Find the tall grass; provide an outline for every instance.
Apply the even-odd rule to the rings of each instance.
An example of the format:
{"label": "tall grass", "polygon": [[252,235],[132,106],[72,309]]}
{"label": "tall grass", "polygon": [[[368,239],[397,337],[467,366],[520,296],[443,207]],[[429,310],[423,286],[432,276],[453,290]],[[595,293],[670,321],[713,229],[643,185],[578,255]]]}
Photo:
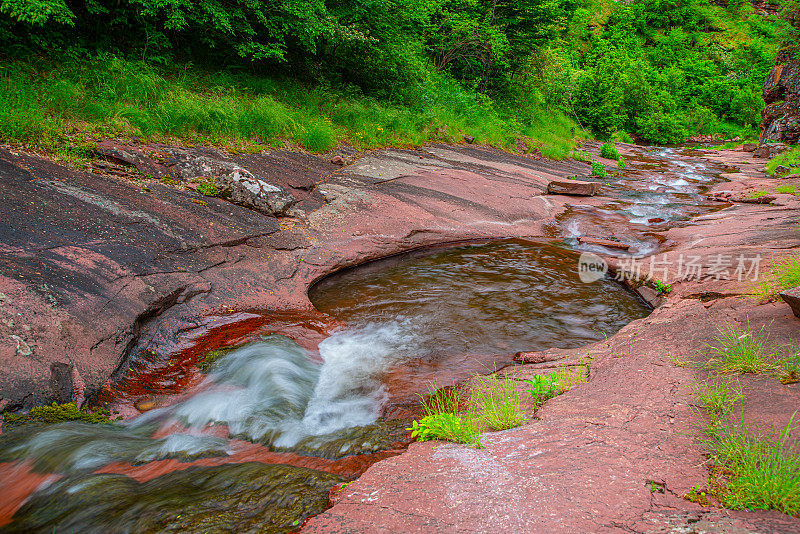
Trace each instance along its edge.
{"label": "tall grass", "polygon": [[799,286],[800,286],[800,256],[795,256],[777,261],[767,267],[750,289],[750,294],[759,300],[777,300],[779,292]]}
{"label": "tall grass", "polygon": [[793,430],[792,425],[796,412],[777,437],[733,429],[726,423],[720,421],[708,428],[706,444],[714,466],[712,473],[716,476],[714,483],[719,501],[727,507],[735,509],[774,509],[790,515],[800,515],[800,453],[787,443]]}
{"label": "tall grass", "polygon": [[519,426],[527,420],[520,401],[516,380],[502,379],[495,374],[481,378],[473,389],[471,397],[471,407],[475,412],[477,418],[486,426],[494,430],[503,430]]}
{"label": "tall grass", "polygon": [[161,70],[147,64],[110,57],[98,57],[84,62],[71,61],[58,64],[35,61],[8,63],[0,67],[0,140],[54,148],[76,139],[137,136],[146,140],[175,139],[190,143],[222,144],[243,149],[256,149],[289,141],[315,152],[326,152],[342,142],[365,148],[384,146],[416,146],[428,141],[461,142],[464,135],[471,135],[478,142],[514,149],[519,138],[549,157],[564,157],[575,148],[576,126],[560,112],[528,107],[522,111],[469,91],[447,78],[432,78],[418,90],[421,98],[409,104],[381,101],[353,92],[347,93],[326,87],[310,87],[293,80],[226,73],[208,73],[187,67]]}
{"label": "tall grass", "polygon": [[710,369],[720,374],[747,373],[758,374],[772,369],[772,354],[768,351],[765,327],[756,332],[749,329],[740,330],[731,324],[727,324],[718,328],[718,332],[713,342],[708,346],[712,356],[707,364]]}

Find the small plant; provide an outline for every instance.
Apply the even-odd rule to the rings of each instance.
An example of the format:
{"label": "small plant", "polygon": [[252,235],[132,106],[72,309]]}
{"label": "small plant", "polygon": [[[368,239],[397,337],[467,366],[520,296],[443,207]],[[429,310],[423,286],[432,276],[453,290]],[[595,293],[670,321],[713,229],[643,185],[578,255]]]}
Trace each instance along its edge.
{"label": "small plant", "polygon": [[796,191],[796,186],[790,185],[783,185],[776,188],[776,192],[780,194],[797,194]]}
{"label": "small plant", "polygon": [[585,151],[575,150],[570,153],[570,155],[573,159],[587,163],[590,163],[592,160],[591,155]]}
{"label": "small plant", "polygon": [[8,430],[22,426],[38,424],[53,424],[68,421],[79,421],[97,424],[114,424],[110,412],[103,408],[96,408],[91,411],[79,409],[75,402],[62,404],[54,403],[50,405],[33,407],[27,414],[4,413],[4,430]]}
{"label": "small plant", "polygon": [[411,437],[419,441],[424,441],[441,439],[454,442],[471,444],[477,447],[481,448],[479,424],[470,409],[461,413],[462,397],[455,388],[444,388],[427,397],[421,396],[424,416],[420,420],[412,422],[412,426],[406,430],[411,430]]}
{"label": "small plant", "polygon": [[721,374],[746,373],[758,374],[768,370],[772,367],[768,360],[768,356],[765,352],[766,340],[765,327],[761,328],[758,332],[742,331],[737,330],[733,325],[728,324],[718,329],[718,333],[713,343],[709,345],[712,356],[708,363],[709,368]]}
{"label": "small plant", "polygon": [[665,493],[665,485],[662,483],[652,481],[648,481],[647,484],[649,488],[651,493]]}
{"label": "small plant", "polygon": [[800,350],[795,350],[793,353],[783,356],[777,358],[775,365],[775,374],[781,383],[786,384],[794,383],[800,381]]}
{"label": "small plant", "polygon": [[600,155],[605,158],[615,160],[619,160],[621,157],[617,149],[616,148],[614,143],[606,143],[601,146]]}
{"label": "small plant", "polygon": [[623,169],[626,167],[626,163],[624,158],[621,155],[617,161],[619,169]]}
{"label": "small plant", "polygon": [[684,495],[684,498],[689,501],[698,504],[702,506],[708,506],[710,503],[707,493],[706,489],[701,485],[697,485]]}
{"label": "small plant", "polygon": [[720,418],[730,412],[736,402],[743,399],[743,395],[742,388],[738,381],[734,384],[731,379],[719,376],[715,376],[706,382],[697,385],[694,394],[713,420]]}
{"label": "small plant", "polygon": [[198,184],[197,191],[203,195],[209,197],[215,197],[219,195],[219,191],[215,183],[208,181]]}
{"label": "small plant", "polygon": [[519,426],[526,421],[526,417],[521,407],[515,380],[505,380],[498,378],[495,373],[480,380],[478,385],[473,391],[471,399],[471,406],[473,410],[477,410],[478,418],[490,428],[494,430],[502,430]]}
{"label": "small plant", "polygon": [[768,191],[759,190],[761,191],[755,191],[751,193],[750,192],[749,198],[751,199],[755,199],[763,197],[768,195]]}
{"label": "small plant", "polygon": [[657,279],[654,283],[654,287],[659,295],[665,295],[669,294],[672,290],[671,283],[661,281]]}
{"label": "small plant", "polygon": [[531,380],[525,381],[533,387],[529,391],[530,394],[535,406],[538,407],[551,398],[557,396],[560,392],[560,387],[558,383],[558,377],[555,375],[537,375]]}
{"label": "small plant", "polygon": [[592,171],[592,175],[597,176],[603,178],[607,176],[607,171],[605,167],[602,163],[592,160],[591,165]]}

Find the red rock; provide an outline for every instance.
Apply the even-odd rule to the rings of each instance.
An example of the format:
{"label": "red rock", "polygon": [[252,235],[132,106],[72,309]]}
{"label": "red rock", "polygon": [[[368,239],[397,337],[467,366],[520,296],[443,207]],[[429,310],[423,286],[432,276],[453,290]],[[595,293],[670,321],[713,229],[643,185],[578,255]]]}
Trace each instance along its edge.
{"label": "red rock", "polygon": [[796,287],[779,293],[782,300],[788,304],[796,317],[800,318],[800,287]]}
{"label": "red rock", "polygon": [[336,164],[341,166],[345,165],[345,161],[341,156],[337,155],[331,159],[331,163]]}
{"label": "red rock", "polygon": [[647,222],[652,224],[661,223],[665,221],[665,219],[658,217],[654,217],[656,218],[649,218]]}
{"label": "red rock", "polygon": [[549,183],[547,189],[547,194],[560,195],[589,196],[593,196],[597,194],[600,188],[600,184],[596,182],[590,182],[574,180],[554,180]]}
{"label": "red rock", "polygon": [[758,147],[759,146],[755,143],[746,143],[742,145],[742,151],[747,152],[754,152]]}
{"label": "red rock", "polygon": [[598,238],[587,236],[578,237],[578,241],[583,244],[594,244],[610,248],[613,248],[622,250],[626,250],[626,251],[630,249],[630,245],[617,241]]}

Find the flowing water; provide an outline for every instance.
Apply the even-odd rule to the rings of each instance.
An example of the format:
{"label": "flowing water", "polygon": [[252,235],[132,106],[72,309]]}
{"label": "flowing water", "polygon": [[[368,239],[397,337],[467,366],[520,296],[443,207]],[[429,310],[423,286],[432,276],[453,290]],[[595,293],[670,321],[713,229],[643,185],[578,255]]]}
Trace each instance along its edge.
{"label": "flowing water", "polygon": [[577,280],[577,249],[596,250],[598,245],[581,245],[576,238],[586,235],[615,238],[630,244],[633,255],[645,253],[661,246],[651,231],[661,225],[676,224],[708,208],[700,195],[722,169],[711,169],[691,155],[661,148],[628,160],[634,168],[608,186],[615,198],[603,206],[573,206],[553,227],[553,237],[564,241],[547,244],[515,240],[456,246],[401,255],[337,273],[312,286],[308,295],[319,310],[334,318],[325,328],[314,322],[281,319],[293,338],[270,333],[224,354],[192,381],[172,369],[169,381],[182,392],[163,405],[115,425],[94,425],[72,422],[7,430],[0,437],[0,479],[16,481],[11,490],[37,489],[4,528],[10,532],[265,531],[295,531],[305,518],[326,509],[328,488],[359,475],[368,465],[399,452],[408,442],[406,427],[418,394],[428,391],[432,382],[442,385],[509,364],[515,351],[580,346],[611,334],[649,310],[637,296],[608,278],[588,285]]}

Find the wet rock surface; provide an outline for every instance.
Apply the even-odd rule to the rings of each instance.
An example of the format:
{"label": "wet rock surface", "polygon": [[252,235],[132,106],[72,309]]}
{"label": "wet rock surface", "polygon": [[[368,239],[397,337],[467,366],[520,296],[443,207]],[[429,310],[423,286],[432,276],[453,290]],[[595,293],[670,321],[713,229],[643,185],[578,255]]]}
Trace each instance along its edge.
{"label": "wet rock surface", "polygon": [[[182,185],[145,182],[151,191],[143,191],[139,178],[68,170],[36,157],[2,151],[0,161],[3,176],[0,286],[0,403],[6,407],[27,406],[52,396],[51,364],[72,365],[90,395],[98,391],[127,417],[136,414],[136,399],[160,399],[147,416],[181,402],[180,392],[203,383],[196,366],[201,351],[250,342],[255,335],[288,334],[304,346],[316,347],[337,325],[313,310],[304,291],[313,281],[340,268],[411,249],[460,240],[521,236],[556,240],[581,252],[602,253],[617,273],[631,267],[630,257],[665,260],[657,276],[674,287],[654,313],[605,340],[585,347],[521,353],[519,361],[531,363],[503,370],[517,378],[530,378],[550,366],[591,357],[589,382],[547,403],[528,426],[485,436],[481,451],[443,443],[413,444],[407,452],[372,455],[366,462],[340,444],[304,442],[305,464],[315,469],[310,483],[305,471],[273,478],[264,462],[300,461],[296,456],[248,442],[212,457],[174,457],[156,449],[151,456],[121,455],[105,471],[131,475],[87,474],[69,454],[37,472],[5,448],[0,467],[0,490],[10,503],[0,503],[0,522],[20,508],[8,529],[64,524],[83,513],[92,484],[66,496],[72,481],[107,480],[118,501],[136,507],[145,490],[174,496],[183,483],[196,499],[187,520],[166,501],[162,509],[153,500],[154,520],[109,510],[108,519],[157,531],[184,525],[191,530],[256,530],[263,521],[282,529],[287,522],[260,504],[280,494],[259,491],[276,480],[321,495],[342,479],[318,477],[317,472],[341,470],[351,477],[379,459],[361,478],[337,492],[335,507],[311,519],[304,528],[310,532],[551,531],[690,532],[696,523],[711,531],[795,532],[799,521],[776,513],[748,513],[703,508],[681,498],[686,490],[707,480],[700,444],[691,432],[693,412],[687,386],[698,378],[695,369],[672,365],[672,358],[697,355],[724,321],[768,327],[777,339],[796,340],[797,322],[786,304],[747,301],[740,281],[706,276],[688,280],[676,272],[680,257],[699,256],[704,266],[722,254],[783,258],[800,246],[796,225],[797,197],[779,194],[771,205],[733,204],[723,199],[785,184],[762,174],[763,162],[744,151],[708,152],[619,146],[629,166],[620,178],[604,181],[602,196],[573,199],[545,195],[548,183],[589,172],[586,163],[534,160],[472,145],[373,151],[342,167],[326,158],[280,152],[242,156],[208,155],[228,160],[293,195],[299,201],[280,219],[217,198],[205,198]],[[780,426],[800,402],[797,385],[780,386],[766,379],[749,382],[745,417]],[[280,504],[303,517],[326,506],[291,499]],[[230,478],[232,466],[213,462],[262,461]],[[394,446],[391,428],[374,446]],[[149,166],[164,168],[169,160],[148,155]],[[195,476],[216,492],[212,497],[193,482]],[[603,245],[601,240],[629,245],[629,252]],[[651,493],[652,481],[664,485],[664,493]]]}
{"label": "wet rock surface", "polygon": [[297,530],[305,518],[323,511],[328,505],[328,489],[343,480],[334,475],[301,468],[252,462],[243,464],[214,467],[193,467],[141,483],[123,475],[101,474],[78,475],[61,479],[37,494],[17,512],[12,523],[4,527],[4,532],[145,532],[289,532]]}

